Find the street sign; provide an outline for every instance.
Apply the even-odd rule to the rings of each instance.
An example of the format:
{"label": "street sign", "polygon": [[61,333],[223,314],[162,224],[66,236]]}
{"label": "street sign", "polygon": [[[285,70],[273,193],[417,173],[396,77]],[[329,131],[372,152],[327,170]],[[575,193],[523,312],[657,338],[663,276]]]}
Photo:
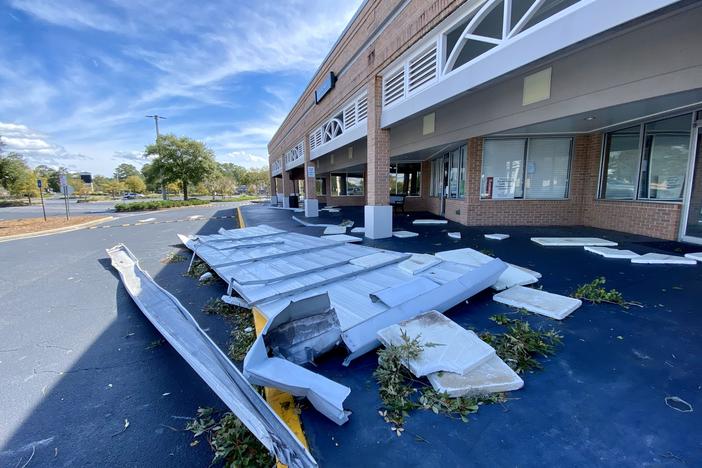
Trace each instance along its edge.
{"label": "street sign", "polygon": [[309,165],[307,168],[307,177],[310,178],[314,178],[315,176],[315,166]]}
{"label": "street sign", "polygon": [[42,187],[42,181],[41,179],[37,179],[37,186],[40,190]]}
{"label": "street sign", "polygon": [[60,174],[59,177],[60,186],[62,187],[62,191],[68,184],[67,183],[67,179],[65,174]]}

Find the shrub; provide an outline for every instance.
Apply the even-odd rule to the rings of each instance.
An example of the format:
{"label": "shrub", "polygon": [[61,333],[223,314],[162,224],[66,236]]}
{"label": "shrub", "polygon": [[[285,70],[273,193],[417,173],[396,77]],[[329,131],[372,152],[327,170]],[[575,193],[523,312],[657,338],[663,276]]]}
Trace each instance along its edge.
{"label": "shrub", "polygon": [[118,212],[125,212],[155,210],[187,206],[192,206],[208,204],[208,201],[197,199],[190,199],[188,200],[159,200],[141,201],[126,203],[119,203],[115,205],[115,210]]}

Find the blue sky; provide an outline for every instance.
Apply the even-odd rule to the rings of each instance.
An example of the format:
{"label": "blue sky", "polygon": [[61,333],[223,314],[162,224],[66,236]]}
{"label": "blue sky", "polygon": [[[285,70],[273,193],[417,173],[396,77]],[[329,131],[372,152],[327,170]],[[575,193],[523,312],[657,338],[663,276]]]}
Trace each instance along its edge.
{"label": "blue sky", "polygon": [[143,148],[154,140],[154,122],[144,117],[155,113],[168,118],[161,122],[161,131],[200,139],[214,150],[218,160],[256,168],[267,165],[266,145],[359,5],[361,0],[224,0],[220,1],[74,0],[0,0],[0,134],[8,150],[23,153],[31,166],[43,164],[110,175],[116,165],[126,162],[141,166]]}

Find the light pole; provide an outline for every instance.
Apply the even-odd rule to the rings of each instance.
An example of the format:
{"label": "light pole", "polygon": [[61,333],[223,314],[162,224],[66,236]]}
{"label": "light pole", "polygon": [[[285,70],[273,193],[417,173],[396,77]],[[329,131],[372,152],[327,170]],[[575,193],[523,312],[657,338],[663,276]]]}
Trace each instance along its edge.
{"label": "light pole", "polygon": [[[159,119],[166,119],[165,117],[155,114],[153,115],[147,115],[146,118],[153,118],[155,123],[156,132],[156,136],[157,154],[160,158],[159,127]],[[161,184],[162,196],[163,200],[167,200],[167,192],[165,189],[163,178],[163,172],[161,169]]]}

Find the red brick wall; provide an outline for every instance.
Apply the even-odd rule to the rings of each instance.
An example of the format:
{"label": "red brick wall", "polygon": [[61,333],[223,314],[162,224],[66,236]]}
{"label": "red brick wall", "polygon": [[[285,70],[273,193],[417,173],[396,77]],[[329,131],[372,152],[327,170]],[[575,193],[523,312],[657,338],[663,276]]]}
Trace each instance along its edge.
{"label": "red brick wall", "polygon": [[[375,40],[364,49],[339,78],[333,91],[318,104],[314,105],[314,91],[327,76],[330,71],[338,72],[344,66],[369,38],[376,29],[402,0],[370,0],[363,9],[309,84],[268,145],[270,161],[282,155],[315,129],[364,87],[372,85],[375,76],[430,31],[467,0],[413,0],[399,12],[392,22],[385,27]],[[307,111],[311,105],[313,110]]]}
{"label": "red brick wall", "polygon": [[[467,183],[465,200],[447,200],[446,218],[468,225],[510,225],[514,226],[543,225],[583,225],[632,233],[673,240],[677,238],[681,212],[681,203],[671,203],[624,201],[612,201],[597,199],[602,137],[601,133],[575,136],[571,168],[571,176],[568,199],[559,200],[481,200],[479,193],[484,138],[472,138],[467,143]],[[425,204],[426,210],[439,214],[440,200],[436,197],[427,197]],[[429,168],[423,176],[428,191],[422,195],[427,196],[431,177]]]}

